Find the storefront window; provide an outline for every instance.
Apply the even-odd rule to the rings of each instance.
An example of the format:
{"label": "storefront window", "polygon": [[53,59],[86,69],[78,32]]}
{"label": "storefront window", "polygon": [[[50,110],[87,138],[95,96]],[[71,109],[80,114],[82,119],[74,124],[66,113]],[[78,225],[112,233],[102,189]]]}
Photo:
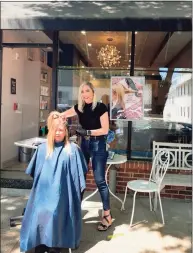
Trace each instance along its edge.
{"label": "storefront window", "polygon": [[[135,32],[135,47],[134,76],[139,77],[145,77],[145,83],[143,89],[143,105],[144,113],[142,119],[134,120],[130,123],[126,120],[114,120],[110,122],[111,129],[115,131],[116,138],[111,144],[111,149],[119,153],[129,154],[132,159],[152,159],[152,151],[153,141],[164,142],[191,143],[192,134],[191,111],[192,76],[191,53],[191,32],[176,32],[172,33],[160,32]],[[112,32],[105,33],[101,32],[88,32],[84,33],[78,32],[65,32],[65,34],[60,33],[62,41],[68,43],[67,36],[72,44],[65,44],[68,50],[61,54],[58,72],[58,109],[65,110],[77,103],[78,95],[78,88],[83,81],[91,81],[95,87],[98,100],[104,102],[109,108],[110,102],[110,95],[111,77],[116,76],[130,76],[131,65],[131,32],[126,33]],[[109,43],[113,45],[120,50],[121,60],[119,66],[106,68],[102,68],[97,57],[100,48]],[[77,126],[78,122],[76,117],[70,121],[73,127]],[[89,45],[85,48],[85,35]],[[77,48],[81,51],[82,57],[77,52]],[[180,41],[177,44],[173,41]],[[102,39],[98,41],[94,38]],[[90,65],[94,67],[86,67]],[[83,55],[87,57],[84,59]]]}
{"label": "storefront window", "polygon": [[[128,143],[131,142],[131,158],[142,159],[151,159],[152,155],[152,149],[153,141],[166,142],[191,143],[192,136],[191,133],[191,87],[192,75],[189,70],[185,72],[181,70],[174,71],[170,82],[162,78],[166,77],[169,70],[161,70],[156,74],[150,75],[148,70],[142,69],[144,70],[135,70],[135,76],[142,75],[146,75],[146,80],[143,92],[144,104],[144,116],[143,120],[132,121],[132,129],[131,140],[128,139],[128,121],[116,120],[111,121],[110,124],[111,129],[115,131],[116,138],[111,144],[111,149],[119,153],[124,154],[128,154]],[[96,88],[96,92],[98,100],[104,102],[109,108],[110,98],[110,84],[111,76],[120,76],[129,75],[128,69],[124,70],[99,70],[92,68],[76,68],[60,67],[58,71],[58,109],[64,111],[78,102],[78,89],[80,84],[84,81],[91,81]],[[78,124],[78,120],[75,116],[70,122],[71,135],[75,134],[75,130]]]}
{"label": "storefront window", "polygon": [[[190,70],[185,72],[181,69],[182,70],[174,71],[171,80],[171,82],[162,80],[162,81],[153,82],[149,81],[152,91],[150,108],[148,110],[145,114],[144,120],[138,121],[132,123],[132,135],[131,146],[132,148],[131,157],[136,158],[152,158],[152,151],[153,141],[162,142],[187,143],[191,143],[192,137],[191,109],[191,89],[192,75]],[[166,76],[168,72],[166,72],[161,76]],[[187,94],[183,91],[188,90]],[[143,110],[146,110],[145,106]]]}
{"label": "storefront window", "polygon": [[[89,68],[74,68],[60,67],[58,70],[58,110],[63,111],[74,105],[78,102],[78,89],[80,85],[83,81],[88,81],[92,82],[96,89],[97,100],[103,102],[109,109],[110,103],[110,82],[111,76],[117,75],[117,76],[121,75],[125,75],[129,74],[128,70],[118,70],[114,71],[106,70],[100,70]],[[114,131],[116,136],[115,140],[111,144],[111,149],[116,151],[118,153],[122,153],[127,154],[127,149],[128,141],[127,137],[128,127],[128,122],[118,121],[110,121],[110,128]],[[75,134],[75,130],[78,124],[78,120],[76,116],[70,120],[70,135]]]}

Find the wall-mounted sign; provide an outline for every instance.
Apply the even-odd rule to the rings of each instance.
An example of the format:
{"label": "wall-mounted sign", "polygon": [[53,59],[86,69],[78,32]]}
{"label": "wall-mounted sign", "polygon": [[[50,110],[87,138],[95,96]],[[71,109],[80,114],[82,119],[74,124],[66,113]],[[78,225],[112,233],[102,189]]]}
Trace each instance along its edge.
{"label": "wall-mounted sign", "polygon": [[[34,48],[27,48],[27,59],[31,61],[33,61],[34,55]],[[30,40],[28,40],[28,43],[34,43]]]}
{"label": "wall-mounted sign", "polygon": [[16,79],[12,78],[11,79],[10,83],[11,89],[11,94],[16,94]]}
{"label": "wall-mounted sign", "polygon": [[44,63],[46,63],[46,50],[45,52],[42,48],[40,51],[40,61]]}
{"label": "wall-mounted sign", "polygon": [[111,79],[111,96],[110,116],[111,120],[128,120],[126,121],[138,120],[143,119],[144,115],[143,96],[143,90],[145,83],[145,78],[141,76],[142,77],[118,76],[112,76]]}
{"label": "wall-mounted sign", "polygon": [[48,81],[48,73],[46,71],[42,70],[41,72],[41,76],[40,77],[41,81],[45,82],[46,84]]}

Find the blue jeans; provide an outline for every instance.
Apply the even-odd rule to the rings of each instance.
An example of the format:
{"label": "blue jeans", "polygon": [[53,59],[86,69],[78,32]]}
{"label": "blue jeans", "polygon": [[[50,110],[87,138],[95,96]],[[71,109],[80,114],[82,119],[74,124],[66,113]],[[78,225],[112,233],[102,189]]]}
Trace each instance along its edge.
{"label": "blue jeans", "polygon": [[95,139],[94,137],[90,137],[90,138],[91,139],[87,140],[83,137],[82,136],[81,149],[85,157],[87,164],[89,163],[90,157],[91,159],[92,165],[95,182],[98,188],[101,198],[103,204],[103,208],[104,210],[108,210],[110,209],[109,190],[105,180],[105,170],[108,154],[106,150],[106,141],[105,137],[101,136],[100,136]]}

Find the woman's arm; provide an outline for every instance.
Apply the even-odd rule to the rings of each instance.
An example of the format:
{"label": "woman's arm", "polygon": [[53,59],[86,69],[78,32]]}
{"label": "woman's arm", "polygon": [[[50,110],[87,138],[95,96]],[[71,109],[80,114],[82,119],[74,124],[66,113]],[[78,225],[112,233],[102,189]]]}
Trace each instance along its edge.
{"label": "woman's arm", "polygon": [[61,112],[62,117],[67,118],[72,117],[76,115],[77,115],[75,110],[73,106],[72,108],[69,109],[62,113]]}
{"label": "woman's arm", "polygon": [[92,130],[91,129],[91,134],[89,135],[93,136],[96,136],[107,135],[109,130],[109,123],[108,112],[105,112],[100,118],[101,127],[100,129]]}

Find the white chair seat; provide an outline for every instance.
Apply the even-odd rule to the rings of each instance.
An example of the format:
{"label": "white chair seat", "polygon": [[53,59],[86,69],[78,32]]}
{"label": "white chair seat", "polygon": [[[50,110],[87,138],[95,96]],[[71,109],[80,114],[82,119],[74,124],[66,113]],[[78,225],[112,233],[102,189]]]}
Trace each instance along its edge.
{"label": "white chair seat", "polygon": [[134,191],[141,192],[154,192],[158,190],[158,185],[155,183],[150,181],[144,180],[132,180],[127,183],[127,187]]}
{"label": "white chair seat", "polygon": [[170,159],[170,151],[166,149],[160,149],[157,153],[153,161],[151,172],[149,178],[149,180],[133,180],[128,182],[126,186],[124,199],[121,210],[125,210],[124,205],[126,200],[127,194],[128,189],[134,191],[133,200],[133,205],[130,223],[130,228],[132,225],[135,207],[135,203],[136,195],[138,192],[142,192],[149,193],[149,197],[150,209],[152,212],[152,198],[154,195],[154,211],[156,210],[157,206],[157,196],[159,199],[159,201],[162,219],[163,224],[165,224],[162,206],[160,192],[164,187],[166,185],[162,182],[168,168]]}

